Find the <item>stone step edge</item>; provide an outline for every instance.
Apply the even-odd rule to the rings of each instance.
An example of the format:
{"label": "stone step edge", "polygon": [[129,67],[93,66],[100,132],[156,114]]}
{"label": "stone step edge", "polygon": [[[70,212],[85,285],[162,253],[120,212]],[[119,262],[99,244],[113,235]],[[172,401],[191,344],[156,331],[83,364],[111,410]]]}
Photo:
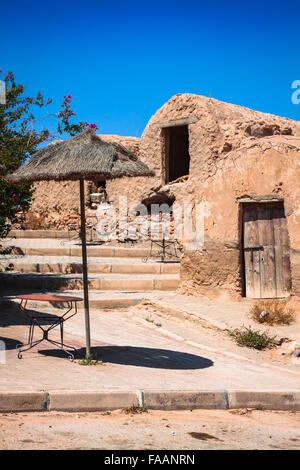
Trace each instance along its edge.
{"label": "stone step edge", "polygon": [[[137,305],[143,301],[143,297],[134,296],[130,297],[122,297],[121,292],[119,298],[107,298],[89,299],[89,305],[90,309],[95,309],[100,308],[107,309],[124,308],[131,307]],[[18,299],[0,298],[0,307],[10,310],[18,309],[18,305],[19,303]],[[83,310],[83,300],[78,303],[78,309],[79,311]],[[52,309],[56,309],[60,310],[60,308],[55,306],[56,305],[51,305]],[[113,291],[101,291],[101,293],[105,292],[110,293]],[[74,295],[77,296],[76,292]]]}
{"label": "stone step edge", "polygon": [[[88,270],[90,274],[104,273],[111,274],[137,274],[180,274],[180,264],[149,263],[131,264],[129,258],[128,263],[98,263],[88,262]],[[46,274],[50,273],[57,274],[69,274],[67,273],[61,272],[72,265],[72,268],[78,270],[73,274],[78,274],[82,273],[82,263],[69,261],[70,262],[59,262],[55,263],[39,262],[36,263],[32,262],[26,262],[18,261],[13,264],[14,259],[10,260],[15,269],[7,271],[7,273],[22,274],[37,273]]]}
{"label": "stone step edge", "polygon": [[8,235],[9,238],[37,238],[60,239],[71,239],[78,235],[78,231],[54,230],[44,230],[40,229],[34,230],[27,229],[29,230],[11,230]]}
{"label": "stone step edge", "polygon": [[[89,280],[132,280],[156,280],[180,279],[180,274],[178,273],[171,274],[149,273],[135,273],[131,274],[127,273],[88,273]],[[47,279],[78,280],[82,280],[82,273],[56,273],[50,272],[44,273],[42,272],[24,273],[13,271],[5,271],[0,273],[0,279],[6,280],[9,279],[13,279],[17,280],[20,279],[24,280],[35,279]]]}
{"label": "stone step edge", "polygon": [[[180,281],[179,276],[171,275],[173,277],[164,277],[168,275],[157,275],[157,278],[146,278],[138,279],[134,274],[132,278],[108,278],[100,279],[89,276],[88,284],[90,289],[95,290],[102,291],[134,291],[175,290],[179,287]],[[83,285],[83,281],[81,277],[57,277],[55,274],[51,275],[33,275],[26,278],[21,274],[17,275],[5,276],[1,272],[0,279],[2,278],[3,290],[11,290],[12,284],[15,290],[25,289],[28,290],[81,290]]]}
{"label": "stone step edge", "polygon": [[11,412],[50,411],[105,411],[133,407],[138,407],[143,409],[170,410],[215,409],[248,409],[269,410],[300,411],[300,390],[287,390],[281,391],[261,390],[155,390],[142,390],[128,391],[104,390],[100,391],[64,390],[34,391],[0,391],[0,412],[5,413]]}
{"label": "stone step edge", "polygon": [[[93,246],[87,246],[87,255],[89,258],[93,257],[99,257],[106,258],[104,257],[117,258],[145,258],[154,259],[158,260],[162,257],[158,255],[159,250],[153,249],[153,256],[149,258],[150,248],[128,247]],[[15,247],[19,249],[19,255],[32,256],[57,256],[80,257],[82,252],[80,246],[76,247],[72,246],[50,247],[41,247],[37,248],[17,246]]]}

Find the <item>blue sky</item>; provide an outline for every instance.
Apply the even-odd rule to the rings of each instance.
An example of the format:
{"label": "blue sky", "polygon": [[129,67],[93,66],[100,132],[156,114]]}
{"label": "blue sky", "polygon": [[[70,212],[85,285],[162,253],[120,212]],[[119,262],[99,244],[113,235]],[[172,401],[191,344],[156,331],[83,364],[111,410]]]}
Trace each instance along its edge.
{"label": "blue sky", "polygon": [[248,4],[241,1],[182,1],[120,2],[69,0],[20,1],[0,0],[1,22],[0,38],[1,42],[0,69],[14,71],[17,81],[27,84],[29,94],[40,91],[47,97],[53,98],[52,112],[57,110],[64,94],[73,95],[72,106],[78,119],[98,124],[100,133],[140,136],[150,117],[175,93],[196,93],[259,110],[300,120],[300,106],[291,103],[292,81],[300,79],[300,3],[296,1],[253,1]]}

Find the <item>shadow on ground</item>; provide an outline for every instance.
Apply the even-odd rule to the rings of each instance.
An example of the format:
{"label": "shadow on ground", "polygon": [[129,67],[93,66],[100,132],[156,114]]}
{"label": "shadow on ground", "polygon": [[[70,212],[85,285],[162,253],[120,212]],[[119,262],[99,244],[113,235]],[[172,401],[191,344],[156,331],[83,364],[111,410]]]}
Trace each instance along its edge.
{"label": "shadow on ground", "polygon": [[[126,346],[100,346],[92,348],[92,352],[93,358],[100,360],[105,363],[110,363],[124,365],[162,369],[177,370],[189,370],[202,369],[212,367],[214,363],[209,359],[189,353],[164,349]],[[52,349],[40,350],[40,354],[57,357],[66,357],[63,351]],[[85,356],[85,348],[76,349],[75,359],[83,359]]]}
{"label": "shadow on ground", "polygon": [[[30,321],[28,317],[20,310],[18,306],[13,309],[0,311],[0,327],[6,328],[4,327],[23,325],[29,325]],[[39,312],[35,310],[26,309],[28,315],[32,317],[36,317],[43,318],[43,316],[48,316],[46,317],[56,319],[57,315],[46,312]],[[49,321],[48,324],[52,324]]]}
{"label": "shadow on ground", "polygon": [[[1,336],[0,337],[0,341],[4,343],[5,347],[5,350],[11,350],[16,349],[16,346],[21,343],[19,342],[21,341],[17,340],[14,339]],[[1,346],[0,349],[1,351]]]}

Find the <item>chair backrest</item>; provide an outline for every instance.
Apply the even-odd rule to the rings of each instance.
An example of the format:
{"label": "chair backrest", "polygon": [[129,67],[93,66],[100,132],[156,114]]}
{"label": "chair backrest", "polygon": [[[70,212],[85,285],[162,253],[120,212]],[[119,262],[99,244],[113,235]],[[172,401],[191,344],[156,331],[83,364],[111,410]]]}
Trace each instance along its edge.
{"label": "chair backrest", "polygon": [[174,235],[173,224],[174,219],[172,213],[158,213],[160,214],[155,214],[151,216],[150,221],[150,225],[149,230],[151,239],[158,240],[166,239],[167,240],[174,239]]}

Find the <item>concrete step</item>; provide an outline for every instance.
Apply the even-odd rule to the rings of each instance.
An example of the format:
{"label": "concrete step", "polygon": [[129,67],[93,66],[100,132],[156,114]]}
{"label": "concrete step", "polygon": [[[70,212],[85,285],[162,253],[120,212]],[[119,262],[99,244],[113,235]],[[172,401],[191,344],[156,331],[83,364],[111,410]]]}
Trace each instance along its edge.
{"label": "concrete step", "polygon": [[[90,274],[110,273],[119,274],[180,274],[180,262],[157,262],[149,261],[145,264],[136,258],[96,258],[88,258],[88,270]],[[6,256],[5,259],[6,264],[9,264],[9,272],[32,273],[54,273],[65,274],[82,273],[82,261],[80,257],[46,256]]]}
{"label": "concrete step", "polygon": [[[164,290],[175,290],[179,285],[179,275],[175,274],[140,274],[136,275],[130,274],[108,274],[89,274],[89,288],[93,290],[118,291],[141,291]],[[73,274],[44,274],[40,273],[30,274],[25,273],[21,274],[4,272],[6,273],[0,273],[0,289],[5,290],[9,289],[20,290],[24,289],[45,290],[79,290],[83,289],[83,281],[81,275]]]}
{"label": "concrete step", "polygon": [[[173,293],[164,291],[145,291],[129,292],[97,291],[89,290],[89,305],[91,309],[103,308],[107,309],[112,308],[124,308],[136,305],[145,299],[164,299],[167,295],[169,299]],[[21,293],[15,290],[0,292],[0,309],[17,309],[20,301],[14,297]],[[28,308],[36,309],[41,311],[64,307],[67,305],[47,302],[30,301]],[[83,298],[83,290],[73,291],[63,291],[63,295],[70,295]],[[22,290],[22,294],[29,294],[34,292],[32,290]],[[78,309],[84,309],[83,301],[78,303]],[[40,291],[39,293],[46,293],[57,294],[57,292],[51,291]],[[35,289],[34,293],[37,293]]]}
{"label": "concrete step", "polygon": [[11,230],[8,236],[11,238],[15,238],[40,239],[38,238],[47,239],[65,239],[70,240],[77,236],[78,236],[78,232],[74,231],[52,230]]}
{"label": "concrete step", "polygon": [[[32,256],[68,256],[81,257],[81,246],[78,242],[66,240],[48,239],[7,239],[1,242],[3,246],[15,246],[19,255]],[[149,256],[150,246],[142,247],[134,244],[132,245],[126,244],[126,246],[110,245],[104,245],[93,243],[87,245],[87,253],[89,257],[96,257],[101,258],[105,257],[116,258],[138,258],[142,259]],[[161,250],[159,247],[153,247],[153,255],[159,259],[159,254]],[[171,256],[173,257],[173,252],[171,252]]]}
{"label": "concrete step", "polygon": [[[143,300],[159,300],[176,294],[169,291],[145,291],[129,292],[97,291],[89,290],[89,305],[91,309],[103,308],[107,309],[112,308],[124,308],[139,304]],[[30,294],[34,292],[36,294],[42,294],[47,292],[49,294],[58,294],[54,291],[42,291],[22,290],[21,292],[16,290],[10,290],[6,291],[0,292],[0,309],[15,309],[19,308],[20,300],[16,299],[16,296],[21,293],[24,294]],[[36,309],[41,311],[48,310],[59,309],[66,306],[66,304],[61,304],[46,302],[29,301],[28,308]],[[83,298],[83,291],[81,290],[63,291],[63,295],[71,295],[76,297]],[[78,309],[84,309],[83,301],[78,303]]]}

